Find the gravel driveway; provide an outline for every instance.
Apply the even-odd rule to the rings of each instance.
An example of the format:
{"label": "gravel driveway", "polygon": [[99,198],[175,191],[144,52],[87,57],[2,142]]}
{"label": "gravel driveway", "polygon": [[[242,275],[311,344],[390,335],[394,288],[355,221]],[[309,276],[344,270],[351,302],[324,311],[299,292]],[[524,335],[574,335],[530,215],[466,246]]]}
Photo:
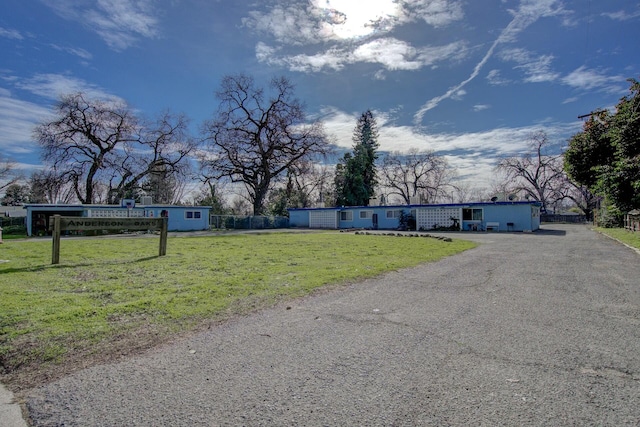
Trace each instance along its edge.
{"label": "gravel driveway", "polygon": [[120,363],[87,369],[28,393],[26,402],[34,426],[343,426],[578,425],[636,426],[640,424],[640,254],[580,225],[546,226],[538,233],[456,234],[452,237],[481,241],[480,247],[441,261],[391,273],[234,320]]}

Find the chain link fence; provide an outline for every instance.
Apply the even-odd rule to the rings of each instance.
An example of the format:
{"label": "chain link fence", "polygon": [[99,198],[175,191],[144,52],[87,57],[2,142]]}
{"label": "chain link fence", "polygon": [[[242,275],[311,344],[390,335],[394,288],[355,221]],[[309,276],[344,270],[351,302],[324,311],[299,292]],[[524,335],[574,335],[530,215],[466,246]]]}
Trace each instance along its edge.
{"label": "chain link fence", "polygon": [[4,235],[21,235],[26,234],[26,217],[0,217],[0,226]]}
{"label": "chain link fence", "polygon": [[289,228],[289,218],[278,216],[247,216],[225,215],[210,215],[210,227],[213,229],[266,229]]}
{"label": "chain link fence", "polygon": [[552,223],[584,223],[588,221],[585,215],[573,215],[551,214],[543,214],[540,216],[541,222]]}

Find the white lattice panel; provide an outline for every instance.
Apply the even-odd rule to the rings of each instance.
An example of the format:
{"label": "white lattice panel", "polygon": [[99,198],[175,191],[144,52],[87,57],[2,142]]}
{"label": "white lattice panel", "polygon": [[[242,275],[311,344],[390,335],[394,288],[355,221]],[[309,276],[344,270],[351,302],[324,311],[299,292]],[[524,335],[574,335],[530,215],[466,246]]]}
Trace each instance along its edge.
{"label": "white lattice panel", "polygon": [[88,211],[88,217],[99,218],[115,218],[138,217],[144,217],[144,211],[140,210],[132,210],[129,212],[125,209],[92,209]]}
{"label": "white lattice panel", "polygon": [[335,211],[331,210],[327,210],[323,211],[309,211],[309,228],[318,228],[337,229],[337,215]]}
{"label": "white lattice panel", "polygon": [[456,218],[460,220],[460,208],[419,208],[416,212],[416,223],[417,229],[429,230],[438,227],[448,227],[452,226],[454,222],[451,218]]}

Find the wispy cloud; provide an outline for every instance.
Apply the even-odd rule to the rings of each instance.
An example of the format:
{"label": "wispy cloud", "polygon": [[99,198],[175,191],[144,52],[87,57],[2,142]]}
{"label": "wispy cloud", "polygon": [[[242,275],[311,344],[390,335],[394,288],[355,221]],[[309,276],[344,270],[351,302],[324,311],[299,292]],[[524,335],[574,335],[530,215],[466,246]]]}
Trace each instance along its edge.
{"label": "wispy cloud", "polygon": [[551,82],[556,80],[560,77],[559,73],[553,71],[551,66],[554,58],[553,55],[543,55],[537,56],[526,50],[521,48],[504,49],[499,55],[501,59],[508,61],[512,61],[518,64],[513,68],[522,70],[525,74],[524,82],[530,83]]}
{"label": "wispy cloud", "polygon": [[6,38],[20,40],[24,39],[24,37],[16,30],[12,29],[8,29],[1,27],[0,28],[0,37],[4,37]]}
{"label": "wispy cloud", "polygon": [[486,110],[492,107],[488,104],[477,104],[473,106],[473,110],[474,112],[478,112]]}
{"label": "wispy cloud", "polygon": [[154,12],[155,4],[149,0],[101,0],[87,2],[70,0],[45,0],[46,4],[54,10],[57,14],[66,19],[80,22],[89,29],[95,31],[107,44],[111,48],[117,51],[126,49],[133,45],[141,38],[156,38],[159,33],[158,28],[159,22]]}
{"label": "wispy cloud", "polygon": [[31,137],[34,126],[49,117],[50,112],[48,109],[37,104],[13,98],[9,92],[5,90],[0,91],[0,128],[3,130],[0,133],[0,150],[8,157],[12,155],[31,153],[37,150],[36,145]]}
{"label": "wispy cloud", "polygon": [[46,102],[32,102],[16,98],[9,89],[0,88],[0,128],[4,131],[0,132],[0,152],[16,155],[35,152],[38,148],[32,138],[33,129],[35,125],[51,117],[52,112],[49,106],[54,101],[58,100],[61,95],[76,92],[83,92],[94,98],[117,102],[123,102],[120,98],[108,93],[99,87],[76,78],[70,76],[57,74],[37,74],[29,78],[23,78],[10,75],[3,75],[2,80],[11,85],[17,91],[26,91],[35,96],[44,98]]}
{"label": "wispy cloud", "polygon": [[600,90],[612,93],[618,93],[624,91],[624,87],[620,82],[625,82],[625,78],[622,76],[609,76],[602,70],[589,69],[585,66],[581,66],[561,79],[561,82],[576,89],[585,90]]}
{"label": "wispy cloud", "polygon": [[495,69],[491,70],[490,70],[486,77],[487,81],[492,85],[506,85],[511,83],[511,80],[504,78],[501,74],[500,70]]}
{"label": "wispy cloud", "polygon": [[512,11],[513,18],[492,44],[481,60],[476,64],[469,77],[458,84],[450,88],[442,95],[433,98],[428,101],[414,114],[414,123],[420,123],[427,111],[437,107],[442,101],[450,98],[478,76],[481,70],[488,61],[493,55],[498,45],[515,41],[518,35],[536,21],[542,18],[563,15],[567,13],[562,4],[559,0],[522,0],[517,11]]}
{"label": "wispy cloud", "polygon": [[59,51],[65,52],[72,55],[77,56],[82,59],[86,61],[90,60],[94,57],[91,53],[84,49],[80,48],[76,48],[68,46],[62,46],[54,44],[49,45],[55,49]]}
{"label": "wispy cloud", "polygon": [[23,90],[50,100],[57,100],[61,95],[78,92],[82,92],[93,98],[114,101],[121,101],[120,98],[105,91],[96,85],[88,83],[86,81],[71,76],[59,74],[37,74],[30,78],[18,79],[13,82],[16,88]]}
{"label": "wispy cloud", "polygon": [[635,11],[620,10],[620,11],[606,13],[602,13],[602,16],[607,17],[613,20],[620,21],[626,21],[638,18],[640,17],[640,5],[637,5]]}
{"label": "wispy cloud", "polygon": [[287,66],[291,71],[316,72],[325,69],[339,70],[350,64],[361,63],[373,63],[382,65],[386,70],[416,70],[427,66],[431,66],[443,61],[458,59],[466,55],[466,44],[462,42],[454,42],[447,45],[416,48],[405,42],[394,38],[380,38],[369,42],[361,44],[356,47],[335,47],[316,54],[302,54],[286,56],[278,56],[280,48],[269,46],[265,43],[259,42],[256,47],[256,58],[271,65]]}

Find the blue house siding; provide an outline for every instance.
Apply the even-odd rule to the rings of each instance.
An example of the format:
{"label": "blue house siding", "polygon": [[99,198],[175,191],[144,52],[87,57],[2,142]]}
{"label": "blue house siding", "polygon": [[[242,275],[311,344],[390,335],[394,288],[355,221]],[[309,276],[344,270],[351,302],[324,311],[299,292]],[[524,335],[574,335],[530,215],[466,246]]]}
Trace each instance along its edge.
{"label": "blue house siding", "polygon": [[131,208],[115,205],[61,205],[34,204],[24,206],[27,211],[27,232],[28,236],[45,234],[49,231],[50,219],[53,215],[103,218],[122,217],[168,217],[168,231],[190,231],[205,230],[209,228],[209,215],[210,207],[206,206],[140,205]]}
{"label": "blue house siding", "polygon": [[457,224],[458,229],[462,231],[532,231],[540,228],[540,204],[536,202],[490,202],[458,204],[351,207],[289,209],[290,223],[292,227],[346,229],[350,228],[369,229],[385,229],[389,230],[398,229],[400,213],[412,214],[416,221],[417,228],[425,231],[445,227],[451,227]]}

